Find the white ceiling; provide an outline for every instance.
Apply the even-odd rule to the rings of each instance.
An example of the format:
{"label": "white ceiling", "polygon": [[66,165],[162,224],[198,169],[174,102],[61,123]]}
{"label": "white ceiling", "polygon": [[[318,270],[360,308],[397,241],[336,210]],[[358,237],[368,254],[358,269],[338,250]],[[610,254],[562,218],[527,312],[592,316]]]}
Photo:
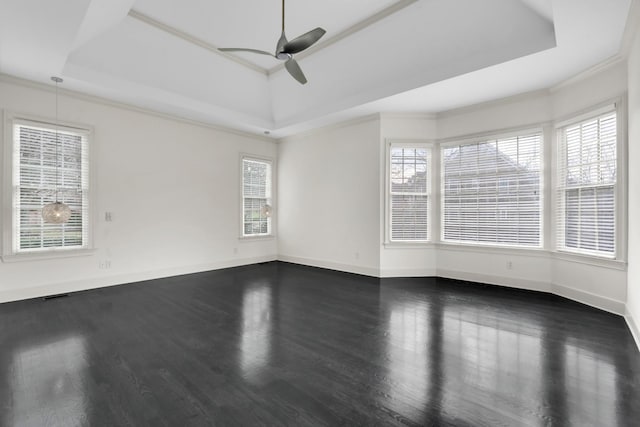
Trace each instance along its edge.
{"label": "white ceiling", "polygon": [[195,120],[257,133],[270,130],[274,138],[375,111],[436,112],[552,86],[618,53],[631,0],[349,0],[287,0],[286,33],[290,39],[320,25],[328,31],[317,47],[297,57],[310,83],[302,86],[292,79],[275,58],[248,54],[237,55],[219,54],[216,47],[247,47],[272,51],[280,34],[280,0],[238,0],[231,2],[201,0],[68,0],[60,3],[47,0],[0,0],[0,72],[46,83],[53,74],[65,77],[64,87]]}

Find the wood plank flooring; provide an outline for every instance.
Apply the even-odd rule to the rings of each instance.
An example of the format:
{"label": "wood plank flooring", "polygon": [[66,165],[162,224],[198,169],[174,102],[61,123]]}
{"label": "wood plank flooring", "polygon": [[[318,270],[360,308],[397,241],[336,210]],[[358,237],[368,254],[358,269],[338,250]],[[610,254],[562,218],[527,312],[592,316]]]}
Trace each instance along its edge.
{"label": "wood plank flooring", "polygon": [[0,426],[256,426],[260,425],[323,426],[636,426],[640,425],[640,355],[622,318],[554,296],[435,278],[377,279],[284,263],[273,262],[82,292],[47,301],[41,299],[0,304]]}

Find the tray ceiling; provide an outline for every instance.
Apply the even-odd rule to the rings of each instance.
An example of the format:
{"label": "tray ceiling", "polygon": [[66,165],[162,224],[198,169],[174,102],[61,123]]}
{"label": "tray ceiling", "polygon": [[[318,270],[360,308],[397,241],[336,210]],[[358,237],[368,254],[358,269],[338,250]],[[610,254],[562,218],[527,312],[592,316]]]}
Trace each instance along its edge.
{"label": "tray ceiling", "polygon": [[[286,26],[289,39],[320,25],[328,31],[317,48],[297,57],[310,82],[303,87],[293,80],[274,58],[245,54],[239,55],[219,54],[216,47],[248,47],[272,51],[280,31],[280,2],[276,0],[240,0],[228,3],[202,0],[68,0],[53,7],[47,0],[3,0],[0,6],[0,72],[46,83],[50,75],[61,75],[66,79],[64,87],[171,114],[257,133],[270,130],[275,137],[373,110],[433,112],[549,86],[617,54],[631,0],[444,0],[371,0],[337,1],[287,0]],[[477,91],[486,85],[498,88],[491,93]]]}

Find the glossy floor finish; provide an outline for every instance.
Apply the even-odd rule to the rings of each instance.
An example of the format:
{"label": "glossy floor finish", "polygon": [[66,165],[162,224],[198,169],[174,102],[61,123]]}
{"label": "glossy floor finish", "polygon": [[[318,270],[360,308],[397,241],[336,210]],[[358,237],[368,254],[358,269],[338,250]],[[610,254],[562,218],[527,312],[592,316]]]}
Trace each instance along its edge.
{"label": "glossy floor finish", "polygon": [[32,300],[0,305],[0,424],[4,426],[87,426],[310,425],[593,426],[640,425],[640,355],[622,318],[553,296],[441,279],[376,279],[276,262],[82,292],[50,301]]}

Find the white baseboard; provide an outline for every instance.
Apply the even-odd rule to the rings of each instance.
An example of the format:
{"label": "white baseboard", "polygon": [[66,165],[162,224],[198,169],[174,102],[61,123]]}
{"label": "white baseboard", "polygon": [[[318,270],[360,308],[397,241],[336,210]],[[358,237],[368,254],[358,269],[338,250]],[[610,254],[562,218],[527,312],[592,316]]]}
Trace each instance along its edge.
{"label": "white baseboard", "polygon": [[417,269],[380,269],[380,278],[406,277],[432,277],[436,276],[436,268],[429,268]]}
{"label": "white baseboard", "polygon": [[553,294],[618,315],[624,315],[625,311],[625,303],[621,301],[615,300],[573,288],[561,285],[525,279],[501,276],[480,274],[469,272],[437,269],[437,276],[447,278],[483,283],[500,286],[544,292]]}
{"label": "white baseboard", "polygon": [[566,286],[517,278],[441,269],[392,269],[380,270],[373,267],[359,266],[285,255],[267,255],[267,256],[228,260],[196,265],[118,275],[91,278],[75,281],[52,284],[44,286],[0,291],[0,303],[92,289],[161,278],[201,272],[278,260],[286,262],[375,277],[440,277],[495,285],[551,293],[609,312],[624,316],[640,349],[640,331],[635,320],[626,309],[625,303]]}
{"label": "white baseboard", "polygon": [[637,347],[640,352],[640,327],[629,310],[626,308],[624,317],[635,341]]}
{"label": "white baseboard", "polygon": [[594,307],[595,308],[619,315],[624,315],[625,311],[625,302],[615,300],[566,286],[557,284],[552,284],[552,293],[577,302]]}
{"label": "white baseboard", "polygon": [[549,283],[524,279],[501,276],[493,275],[479,274],[471,272],[458,271],[441,269],[437,269],[437,276],[440,277],[473,282],[483,283],[513,288],[538,291],[551,293],[551,286]]}
{"label": "white baseboard", "polygon": [[375,277],[380,277],[380,270],[377,268],[338,263],[330,261],[305,258],[286,255],[279,255],[277,260],[291,263],[322,268],[339,271]]}
{"label": "white baseboard", "polygon": [[0,291],[0,303],[27,299],[99,288],[155,279],[182,275],[259,263],[264,262],[275,261],[278,257],[274,254],[265,256],[219,261],[210,263],[157,270],[118,275],[90,278],[69,282],[62,282],[43,286],[27,288],[6,290]]}

